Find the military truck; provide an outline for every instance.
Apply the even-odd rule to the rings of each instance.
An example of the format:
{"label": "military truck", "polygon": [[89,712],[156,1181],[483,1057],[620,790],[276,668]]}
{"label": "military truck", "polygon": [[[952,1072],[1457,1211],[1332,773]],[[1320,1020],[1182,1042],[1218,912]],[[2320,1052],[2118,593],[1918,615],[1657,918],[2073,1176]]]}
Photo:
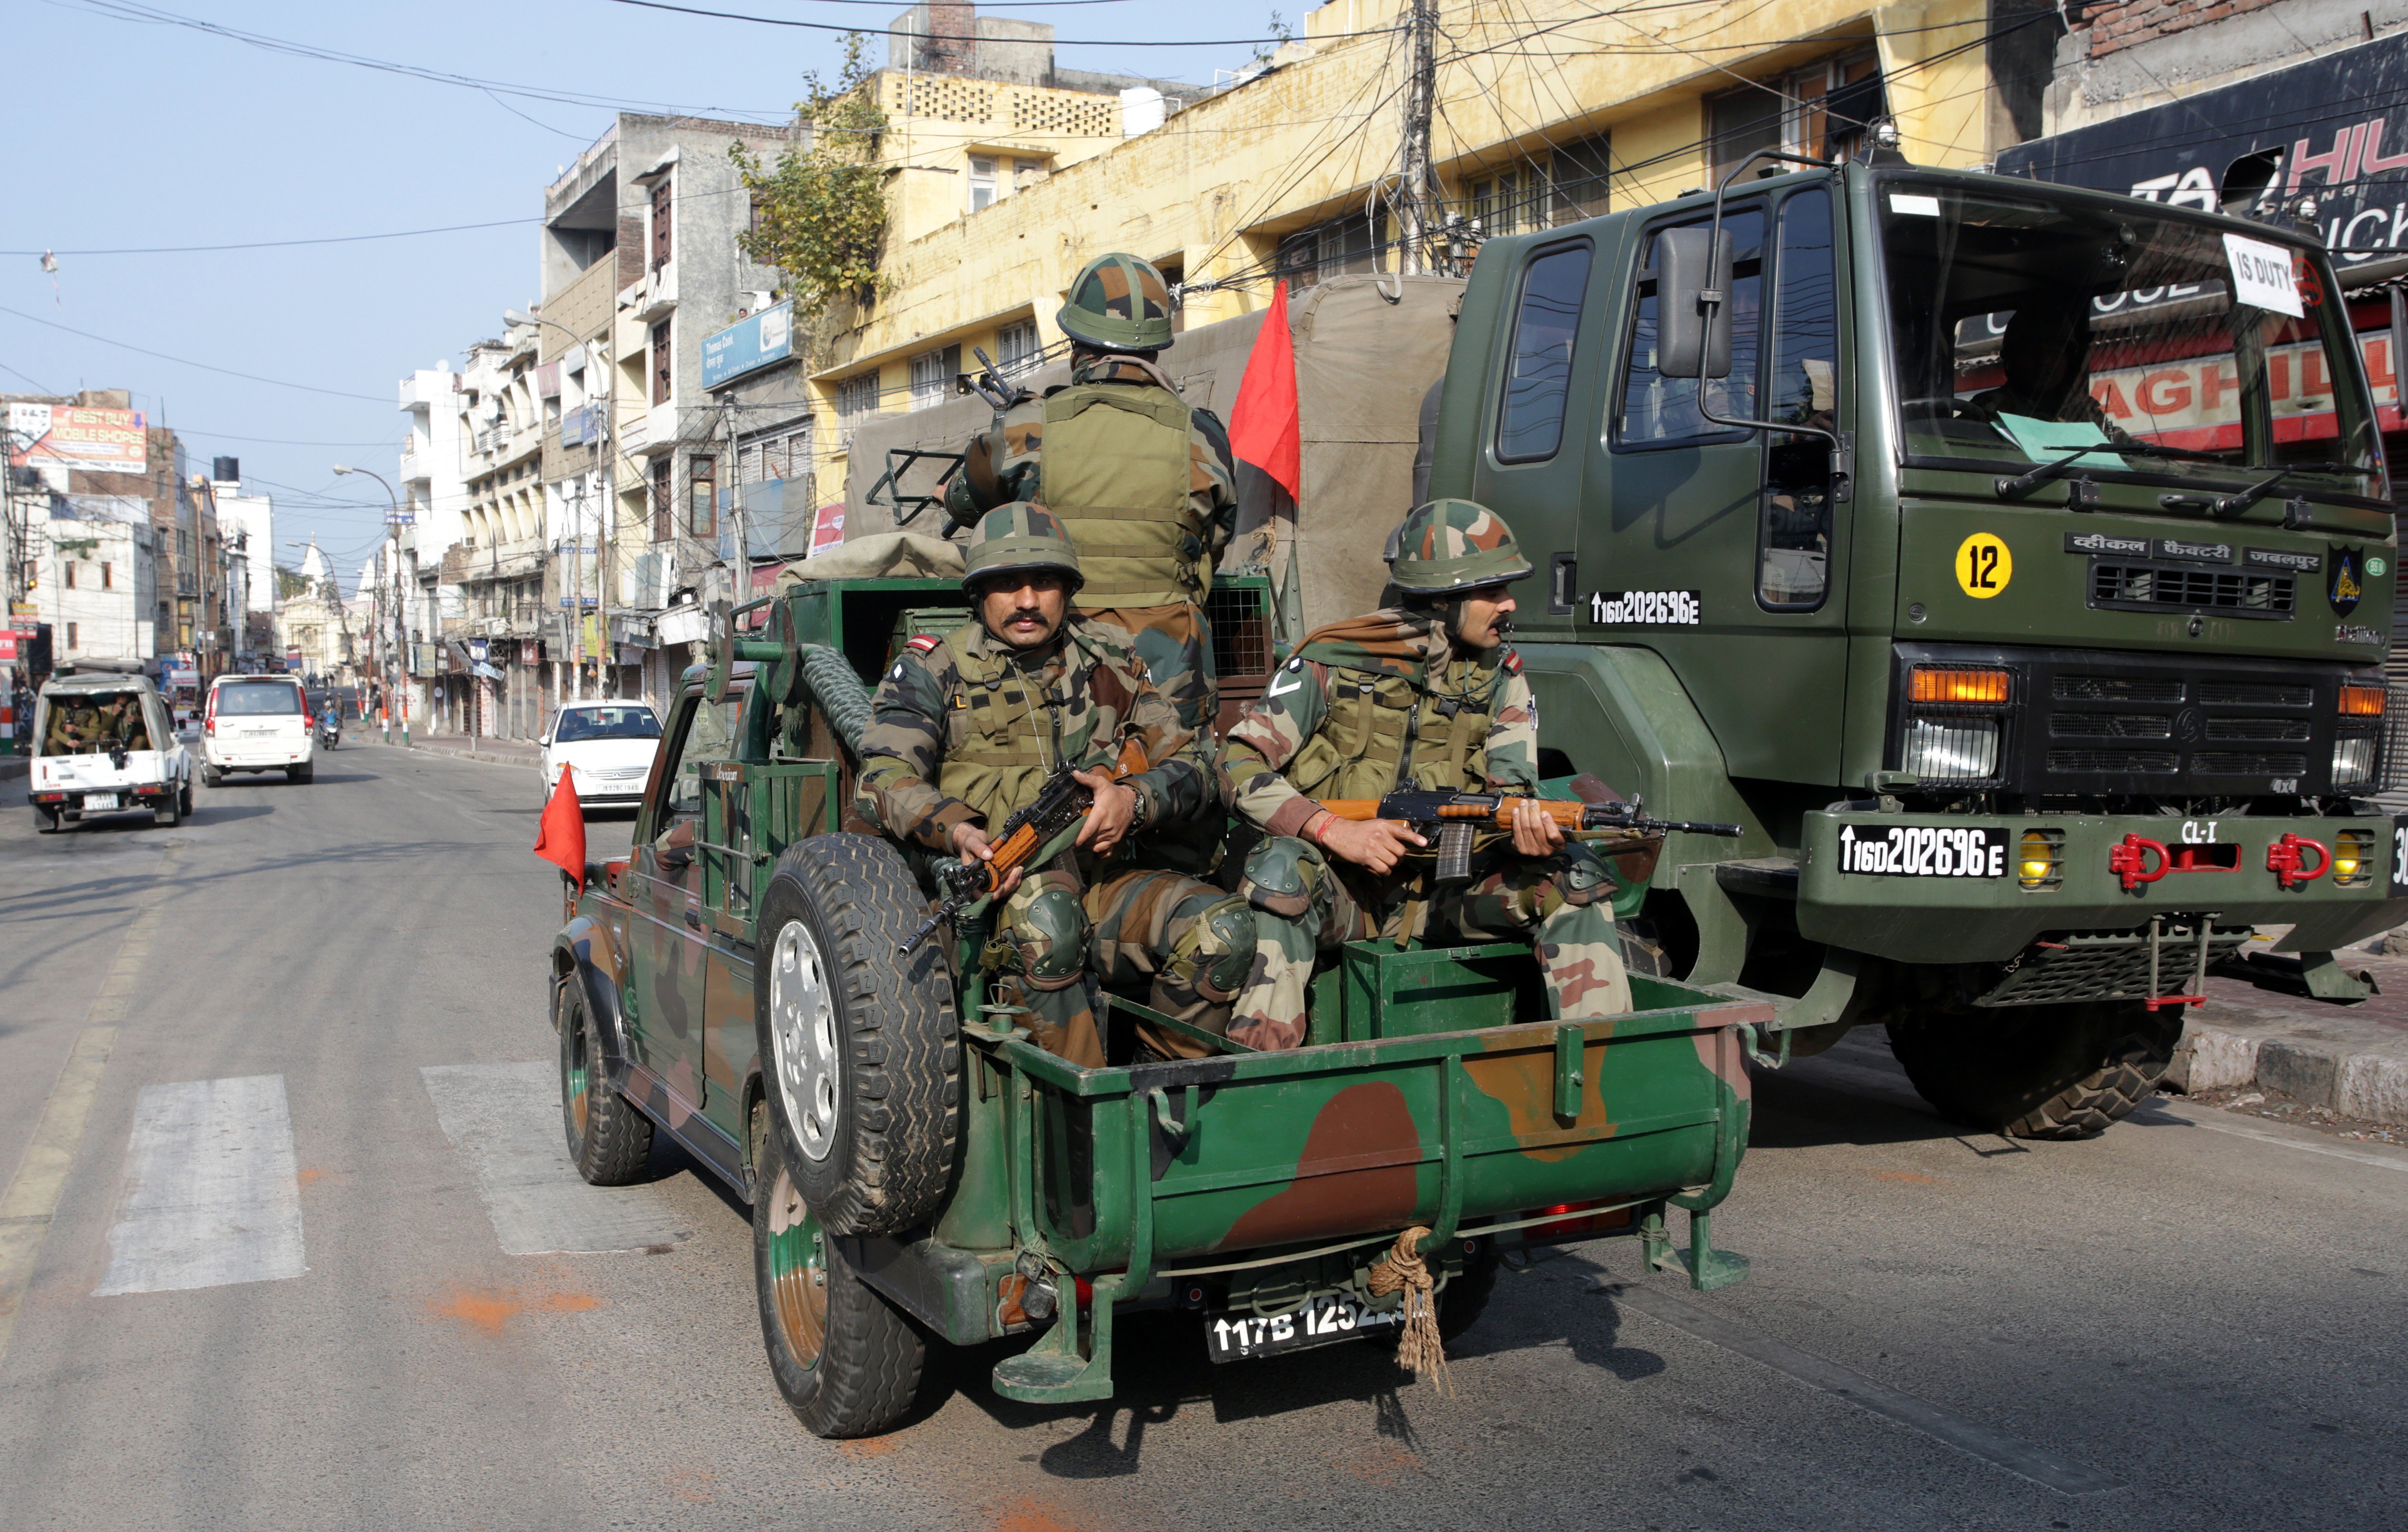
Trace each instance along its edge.
{"label": "military truck", "polygon": [[2390,347],[2388,309],[2354,318],[2317,241],[2276,226],[2063,187],[1874,162],[1727,180],[1721,192],[1485,245],[1469,279],[1438,411],[1430,491],[1490,504],[1546,559],[1543,598],[1524,602],[1520,646],[1550,748],[1669,815],[1748,823],[1738,847],[1675,837],[1656,872],[1644,912],[1663,969],[1696,986],[1770,998],[1793,1052],[1877,1022],[1918,1090],[1959,1120],[2038,1138],[2096,1133],[2153,1090],[2207,972],[2260,925],[2280,926],[2315,994],[2363,996],[2332,952],[2408,917],[2408,865],[2375,793],[2401,779],[2400,707],[2381,670],[2393,626],[2393,508],[2363,346]]}
{"label": "military truck", "polygon": [[[1549,1018],[1528,944],[1355,943],[1315,982],[1306,1047],[1256,1052],[1107,993],[1108,1067],[1081,1068],[1039,1049],[984,983],[984,906],[964,909],[942,938],[902,950],[931,912],[934,880],[849,809],[868,689],[905,642],[967,618],[958,583],[923,578],[804,579],[724,618],[710,665],[684,677],[623,861],[591,865],[572,881],[551,961],[566,1139],[580,1174],[602,1185],[642,1176],[655,1132],[667,1134],[752,1204],[760,1319],[773,1376],[803,1424],[824,1436],[874,1434],[910,1406],[930,1343],[968,1346],[1034,1333],[1035,1343],[993,1364],[994,1387],[1017,1400],[1070,1401],[1111,1396],[1116,1317],[1148,1307],[1190,1311],[1211,1357],[1232,1362],[1350,1339],[1396,1337],[1416,1290],[1442,1338],[1474,1322],[1503,1261],[1553,1239],[1625,1237],[1702,1289],[1740,1279],[1745,1262],[1712,1247],[1710,1212],[1728,1193],[1747,1140],[1749,1053],[1771,1009],[1647,976],[1633,981],[1637,1012],[1593,1022]],[[1205,1055],[1173,1063],[1132,1056],[1133,1020],[1187,1034]],[[1261,622],[1225,623],[1222,656],[1233,673],[1271,663]],[[1646,846],[1626,852],[1628,897],[1642,891]],[[1225,605],[1268,599],[1255,580],[1226,582]],[[1666,1225],[1671,1209],[1688,1213],[1684,1249]]]}

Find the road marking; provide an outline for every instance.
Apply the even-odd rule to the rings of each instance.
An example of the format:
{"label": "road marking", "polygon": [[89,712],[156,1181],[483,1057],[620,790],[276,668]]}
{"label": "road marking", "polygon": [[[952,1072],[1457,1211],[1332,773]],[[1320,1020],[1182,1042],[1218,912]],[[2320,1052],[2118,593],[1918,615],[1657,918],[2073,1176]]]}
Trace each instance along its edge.
{"label": "road marking", "polygon": [[555,1066],[540,1062],[423,1067],[422,1073],[445,1135],[468,1161],[503,1251],[511,1254],[610,1253],[680,1242],[691,1236],[654,1190],[649,1187],[600,1188],[583,1182],[567,1157]]}
{"label": "road marking", "polygon": [[108,1233],[113,1257],[93,1296],[181,1290],[300,1277],[306,1270],[295,1153],[283,1076],[268,1075],[147,1085],[137,1098],[117,1224]]}
{"label": "road marking", "polygon": [[0,1199],[0,1357],[6,1357],[19,1313],[83,1133],[121,1023],[159,925],[159,908],[170,885],[166,874],[181,845],[167,845],[78,1036],[20,1163]]}
{"label": "road marking", "polygon": [[1661,1289],[1600,1279],[1589,1288],[1698,1339],[1737,1353],[1802,1382],[1921,1432],[2069,1496],[2121,1489],[2122,1482],[2103,1472],[1979,1423],[1954,1410],[1893,1387],[1846,1367],[1805,1352]]}
{"label": "road marking", "polygon": [[2239,1122],[2217,1121],[2204,1115],[2216,1109],[2200,1109],[2203,1115],[2198,1118],[2175,1117],[2163,1105],[2152,1100],[2133,1114],[2135,1120],[2146,1123],[2193,1126],[2270,1144],[2393,1170],[2408,1170],[2408,1155],[2394,1157],[2374,1153],[2343,1148],[2336,1144],[2293,1138]]}

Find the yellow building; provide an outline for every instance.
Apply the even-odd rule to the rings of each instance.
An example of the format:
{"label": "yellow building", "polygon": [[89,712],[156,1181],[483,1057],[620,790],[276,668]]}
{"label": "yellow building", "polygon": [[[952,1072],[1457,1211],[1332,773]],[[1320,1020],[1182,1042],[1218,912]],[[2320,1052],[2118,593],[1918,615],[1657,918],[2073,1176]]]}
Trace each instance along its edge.
{"label": "yellow building", "polygon": [[[890,120],[880,151],[893,170],[889,234],[879,296],[864,308],[839,303],[828,314],[811,380],[837,429],[821,437],[821,483],[843,482],[846,440],[863,414],[921,408],[945,395],[974,346],[1013,363],[1062,341],[1054,318],[1075,271],[1091,255],[1122,249],[1154,262],[1182,291],[1183,326],[1265,308],[1277,277],[1306,286],[1328,271],[1396,270],[1401,253],[1392,205],[1402,167],[1412,47],[1410,6],[1398,0],[1333,0],[1308,16],[1304,34],[1230,84],[1180,101],[889,68],[873,82]],[[1872,7],[1849,0],[1737,1],[1601,12],[1585,0],[1436,0],[1431,160],[1441,231],[1425,258],[1440,267],[1467,263],[1480,238],[1662,200],[1702,185],[1760,147],[1819,154],[1840,147],[1878,115],[1895,119],[1910,160],[1955,168],[1980,165],[2019,137],[2046,78],[2054,13],[1980,0]]]}

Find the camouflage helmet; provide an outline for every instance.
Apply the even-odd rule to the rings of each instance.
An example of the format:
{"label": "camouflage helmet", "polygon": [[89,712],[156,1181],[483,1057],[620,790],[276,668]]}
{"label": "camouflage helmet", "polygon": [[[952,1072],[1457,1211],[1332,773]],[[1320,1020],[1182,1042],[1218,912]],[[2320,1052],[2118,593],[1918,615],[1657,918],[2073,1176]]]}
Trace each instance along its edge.
{"label": "camouflage helmet", "polygon": [[1045,508],[1030,502],[1017,501],[994,508],[980,521],[966,551],[963,588],[976,595],[980,583],[991,576],[1010,572],[1050,570],[1066,575],[1074,593],[1084,581],[1074,543],[1060,520]]}
{"label": "camouflage helmet", "polygon": [[1169,288],[1159,271],[1150,264],[1127,253],[1112,252],[1098,257],[1082,267],[1070,284],[1068,300],[1057,314],[1057,324],[1075,340],[1098,351],[1120,352],[1158,351],[1172,345]]}
{"label": "camouflage helmet", "polygon": [[1429,502],[1412,510],[1399,526],[1388,555],[1392,581],[1399,591],[1412,595],[1440,595],[1527,578],[1534,569],[1519,551],[1512,533],[1500,517],[1473,501],[1451,498]]}

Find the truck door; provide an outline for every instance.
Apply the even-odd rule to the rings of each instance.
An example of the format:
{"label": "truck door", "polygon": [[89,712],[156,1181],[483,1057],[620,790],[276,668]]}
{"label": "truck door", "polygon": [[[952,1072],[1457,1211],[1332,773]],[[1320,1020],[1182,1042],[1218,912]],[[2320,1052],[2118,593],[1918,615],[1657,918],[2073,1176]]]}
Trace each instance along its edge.
{"label": "truck door", "polygon": [[659,1074],[681,1105],[696,1109],[705,1103],[705,1083],[701,1066],[708,940],[702,896],[703,767],[734,756],[738,699],[714,705],[695,692],[681,698],[663,747],[667,752],[659,790],[639,820],[628,877],[635,961],[631,1039],[637,1061]]}
{"label": "truck door", "polygon": [[[1646,226],[1629,255],[1620,344],[1600,347],[1608,420],[1589,454],[1578,545],[1579,595],[1573,616],[1582,637],[1653,647],[1672,665],[1718,740],[1731,776],[1820,783],[1838,780],[1845,650],[1842,538],[1828,442],[1817,437],[1720,427],[1700,412],[1698,381],[1665,378],[1656,370],[1656,250],[1663,229],[1709,222],[1694,209]],[[1707,409],[1716,416],[1843,429],[1839,269],[1831,190],[1821,178],[1726,206],[1725,226],[1734,245],[1732,365],[1728,379],[1705,382]]]}

